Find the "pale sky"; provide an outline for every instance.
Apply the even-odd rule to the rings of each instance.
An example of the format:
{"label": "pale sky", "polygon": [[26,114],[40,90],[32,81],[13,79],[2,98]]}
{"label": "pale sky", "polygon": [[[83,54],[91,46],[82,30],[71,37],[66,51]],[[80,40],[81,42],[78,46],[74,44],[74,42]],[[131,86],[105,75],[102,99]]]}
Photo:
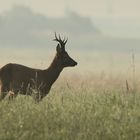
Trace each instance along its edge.
{"label": "pale sky", "polygon": [[[101,39],[103,42],[99,39],[98,41],[98,37],[96,40],[92,39],[91,40],[92,36],[82,39],[79,36],[79,47],[83,46],[83,48],[88,46],[89,43],[89,47],[99,50],[109,50],[109,49],[113,50],[113,49],[121,52],[128,52],[134,48],[135,52],[140,52],[139,45],[140,47],[140,41],[139,43],[140,38],[140,0],[0,0],[0,15],[6,11],[10,9],[15,5],[23,5],[28,7],[32,9],[33,14],[35,13],[39,13],[45,15],[49,17],[61,17],[66,16],[67,12],[73,11],[83,16],[87,16],[91,18],[93,21],[93,27],[94,27],[100,30],[102,34],[106,35],[105,38]],[[8,29],[4,28],[7,32],[9,38],[11,39],[9,42],[18,42],[19,44],[23,43],[23,45],[29,44],[30,46],[30,42],[33,42],[33,46],[35,38],[40,47],[40,43],[41,41],[41,45],[46,43],[47,41],[46,37],[47,38],[46,34],[43,34],[43,40],[42,37],[38,39],[38,36],[32,36],[32,39],[28,38],[28,32],[25,27],[25,34],[22,35],[22,30],[18,30],[21,31],[19,36],[19,33],[18,35],[19,39],[17,39],[17,35],[13,34],[11,38],[10,34],[8,34],[11,30],[8,30],[9,28],[14,26],[10,26]],[[114,38],[106,38],[106,36],[112,37],[129,38],[128,40],[120,40],[114,41]],[[3,36],[2,32],[0,37],[5,39],[6,44],[8,43],[7,38],[7,37]],[[75,41],[71,42],[73,36],[70,36],[70,42],[75,44],[77,40],[75,37]],[[132,40],[131,42],[130,38],[138,38],[139,40]],[[7,55],[4,54],[3,56],[7,61]],[[22,57],[19,56],[19,58],[14,60],[22,60]],[[13,33],[16,33],[12,28]],[[9,56],[12,56],[11,51]],[[121,58],[121,61],[124,57],[125,56],[119,58]],[[95,68],[98,64],[95,63]],[[44,57],[46,57],[46,54],[44,54]],[[120,64],[120,61],[118,61],[118,64]],[[77,46],[78,48],[78,42],[77,44],[76,48]],[[79,62],[81,58],[79,57]],[[0,52],[3,54],[3,51]],[[42,51],[40,54],[42,55]],[[101,58],[101,56],[98,57]],[[36,34],[36,29],[35,32]],[[14,43],[12,44],[15,45]],[[16,53],[19,54],[21,53]],[[15,55],[14,53],[13,56]],[[87,58],[86,61],[88,60]]]}
{"label": "pale sky", "polygon": [[93,21],[93,22],[96,26],[97,27],[101,29],[103,33],[108,35],[122,37],[127,37],[140,38],[140,0],[0,0],[0,14],[3,13],[11,8],[12,6],[17,5],[23,5],[28,7],[31,8],[34,12],[42,14],[49,17],[61,17],[66,16],[67,13],[72,11],[78,13],[79,15],[86,16],[90,17]]}
{"label": "pale sky", "polygon": [[0,13],[8,9],[15,4],[25,5],[30,7],[36,12],[47,15],[47,16],[56,17],[64,16],[66,11],[72,10],[79,13],[80,14],[85,16],[96,17],[107,17],[111,15],[117,17],[136,18],[140,18],[140,0],[0,0]]}

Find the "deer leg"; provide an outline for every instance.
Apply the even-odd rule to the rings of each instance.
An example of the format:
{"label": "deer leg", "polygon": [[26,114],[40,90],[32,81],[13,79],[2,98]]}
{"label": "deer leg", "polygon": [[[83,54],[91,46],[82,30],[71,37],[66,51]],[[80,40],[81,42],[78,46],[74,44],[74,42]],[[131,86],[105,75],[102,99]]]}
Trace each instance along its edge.
{"label": "deer leg", "polygon": [[50,88],[45,89],[47,88],[42,88],[44,89],[40,90],[40,101],[49,93],[50,89]]}
{"label": "deer leg", "polygon": [[[35,94],[34,99],[38,102],[40,102],[47,94],[46,95],[46,90],[44,89],[40,89],[36,95]],[[48,92],[47,91],[47,93],[48,93]]]}
{"label": "deer leg", "polygon": [[1,87],[0,100],[4,99],[7,94],[9,90],[9,86],[7,85],[2,85]]}
{"label": "deer leg", "polygon": [[39,93],[36,93],[33,97],[35,101],[40,102],[43,98],[44,97],[42,93],[41,92],[37,92]]}

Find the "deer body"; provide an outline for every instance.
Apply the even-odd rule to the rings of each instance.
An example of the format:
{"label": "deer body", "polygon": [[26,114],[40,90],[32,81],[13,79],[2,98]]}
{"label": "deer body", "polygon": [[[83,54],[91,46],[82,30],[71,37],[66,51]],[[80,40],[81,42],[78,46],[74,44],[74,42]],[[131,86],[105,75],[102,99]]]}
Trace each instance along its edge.
{"label": "deer body", "polygon": [[36,85],[40,92],[40,99],[41,99],[48,94],[53,84],[57,79],[64,67],[73,66],[77,65],[77,61],[76,63],[67,53],[64,48],[67,40],[61,40],[60,35],[58,39],[55,33],[55,41],[58,41],[59,43],[57,46],[56,51],[56,55],[50,66],[46,69],[45,70],[37,69],[30,68],[22,65],[9,63],[1,68],[0,71],[1,90],[1,98],[3,99],[6,95],[8,91],[13,91],[15,95],[16,94],[18,93],[25,94],[31,94],[29,93],[31,92],[27,93],[27,89],[30,88],[34,88]]}

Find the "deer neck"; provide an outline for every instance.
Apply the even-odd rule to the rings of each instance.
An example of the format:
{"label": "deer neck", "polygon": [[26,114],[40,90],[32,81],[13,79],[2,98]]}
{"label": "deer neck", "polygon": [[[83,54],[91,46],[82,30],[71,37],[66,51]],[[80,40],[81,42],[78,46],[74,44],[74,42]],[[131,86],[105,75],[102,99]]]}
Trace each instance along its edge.
{"label": "deer neck", "polygon": [[44,71],[46,71],[47,79],[46,80],[50,82],[48,84],[51,86],[56,80],[59,76],[61,72],[63,69],[63,68],[60,64],[57,58],[56,56],[47,70]]}

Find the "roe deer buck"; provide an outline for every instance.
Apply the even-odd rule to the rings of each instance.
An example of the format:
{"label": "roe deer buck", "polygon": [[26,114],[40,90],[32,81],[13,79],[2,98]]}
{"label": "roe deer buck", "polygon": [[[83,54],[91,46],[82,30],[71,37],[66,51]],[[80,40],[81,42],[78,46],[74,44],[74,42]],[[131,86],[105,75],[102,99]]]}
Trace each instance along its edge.
{"label": "roe deer buck", "polygon": [[[28,94],[30,95],[32,93],[27,93],[27,91],[28,87],[29,87],[33,88],[36,83],[38,88],[39,86],[40,95],[36,97],[37,100],[41,100],[43,97],[47,95],[50,90],[52,85],[56,80],[63,69],[64,67],[73,66],[77,65],[77,61],[76,63],[68,54],[65,50],[65,46],[67,42],[68,39],[65,40],[65,38],[62,40],[60,36],[60,34],[58,38],[55,32],[55,37],[54,41],[57,41],[58,43],[57,47],[56,48],[56,54],[51,64],[47,69],[43,70],[30,68],[22,65],[9,63],[1,68],[0,71],[1,90],[1,99],[2,99],[7,95],[8,91],[13,91],[16,96],[18,92],[21,94]],[[33,79],[34,79],[37,81],[34,83]]]}

